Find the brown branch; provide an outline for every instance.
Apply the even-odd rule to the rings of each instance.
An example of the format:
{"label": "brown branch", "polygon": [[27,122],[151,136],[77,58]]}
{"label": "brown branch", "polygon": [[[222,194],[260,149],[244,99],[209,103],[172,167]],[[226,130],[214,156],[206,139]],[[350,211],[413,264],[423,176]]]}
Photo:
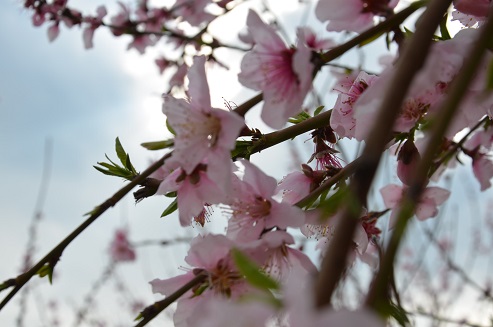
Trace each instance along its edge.
{"label": "brown branch", "polygon": [[393,266],[394,259],[407,226],[407,222],[413,214],[416,205],[427,182],[428,172],[432,164],[438,148],[444,135],[468,88],[480,63],[483,55],[490,42],[493,31],[493,7],[492,6],[487,23],[483,26],[480,36],[467,56],[463,66],[454,80],[451,86],[447,96],[438,110],[434,121],[432,121],[432,130],[427,147],[422,158],[414,172],[413,183],[408,189],[404,197],[402,206],[398,215],[398,219],[384,256],[382,265],[369,292],[366,303],[371,306],[376,307],[382,299],[380,299],[387,286],[387,277]]}
{"label": "brown branch", "polygon": [[452,0],[436,0],[431,3],[425,12],[415,33],[411,38],[405,48],[402,56],[396,66],[395,73],[389,83],[376,119],[377,124],[373,126],[359,164],[350,185],[351,192],[346,207],[343,212],[343,217],[336,227],[336,231],[327,251],[316,285],[316,306],[322,307],[330,304],[332,295],[341,277],[346,266],[346,257],[352,245],[352,239],[362,207],[366,202],[367,195],[376,172],[382,153],[391,137],[392,128],[413,78],[423,65],[435,31],[446,10],[450,4]]}
{"label": "brown branch", "polygon": [[119,190],[111,197],[95,208],[90,214],[89,218],[87,219],[77,228],[63,240],[34,266],[29,270],[13,279],[8,280],[1,285],[14,286],[10,293],[4,298],[0,304],[0,310],[5,306],[26,283],[46,264],[50,265],[53,269],[65,248],[81,233],[109,208],[114,206],[117,203],[136,186],[141,184],[148,176],[161,167],[164,163],[172,154],[168,153],[145,170],[124,187]]}
{"label": "brown branch", "polygon": [[153,304],[147,307],[141,312],[140,316],[144,318],[134,327],[140,327],[144,326],[175,301],[195,286],[203,282],[207,277],[207,273],[203,272],[195,277],[175,292],[164,299]]}

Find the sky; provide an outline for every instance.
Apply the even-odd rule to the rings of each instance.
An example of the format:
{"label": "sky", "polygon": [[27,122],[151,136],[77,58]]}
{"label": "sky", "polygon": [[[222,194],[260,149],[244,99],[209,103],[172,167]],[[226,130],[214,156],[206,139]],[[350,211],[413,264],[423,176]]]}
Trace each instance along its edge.
{"label": "sky", "polygon": [[[138,170],[144,170],[152,159],[161,156],[141,148],[140,143],[163,139],[168,135],[164,127],[165,119],[161,112],[161,93],[165,88],[165,78],[159,75],[152,58],[160,51],[151,51],[143,57],[134,50],[126,51],[128,39],[116,39],[103,29],[96,32],[94,49],[84,51],[81,31],[76,28],[68,30],[63,26],[59,37],[51,44],[48,40],[45,26],[36,28],[31,25],[30,14],[23,10],[20,1],[7,0],[0,2],[0,166],[4,184],[0,190],[0,281],[18,275],[29,237],[28,230],[34,214],[45,162],[49,162],[50,175],[43,191],[42,220],[37,231],[35,258],[40,258],[83,221],[83,215],[124,185],[120,179],[103,175],[92,167],[96,162],[105,160],[104,155],[115,158],[114,143],[118,136]],[[127,196],[116,207],[109,210],[67,248],[57,266],[54,283],[51,287],[47,281],[34,278],[27,313],[23,317],[26,326],[47,326],[53,312],[57,312],[62,327],[71,325],[75,310],[105,269],[108,259],[108,245],[116,228],[129,227],[132,241],[186,237],[198,232],[198,228],[181,229],[175,215],[160,220],[159,215],[167,205],[162,197],[154,197],[135,205],[132,196]],[[175,246],[138,248],[138,265],[123,264],[117,268],[117,277],[132,290],[128,294],[110,283],[101,289],[101,298],[91,314],[97,317],[112,317],[115,324],[128,325],[134,316],[119,314],[123,299],[137,299],[148,305],[159,298],[151,294],[148,282],[155,278],[163,279],[180,273],[179,266],[184,264],[182,258],[187,248],[184,243]],[[237,103],[249,98],[254,92],[242,91],[236,79],[237,65],[242,56],[238,53],[225,53],[224,57],[232,63],[231,71],[213,68],[210,74],[212,104],[221,105],[224,97]],[[479,194],[470,173],[464,169],[452,182],[462,204],[445,212],[471,216],[484,214],[484,207],[470,211],[475,202],[489,201],[490,195]],[[289,167],[292,149],[276,147],[253,158],[253,162],[264,163],[263,167],[268,174],[280,179]],[[0,325],[13,326],[19,315],[19,297],[0,311]],[[287,4],[276,9],[280,14],[279,19],[286,27],[303,18],[303,13],[292,11]],[[74,6],[91,13],[100,4],[95,1],[74,1]],[[245,19],[245,11],[238,16],[232,16],[223,22],[227,27]],[[377,59],[364,58],[367,69],[378,70]],[[298,138],[295,147],[303,153],[308,136]],[[56,310],[43,313],[43,308],[56,299]],[[236,33],[224,35],[224,41],[236,42]],[[346,60],[361,61],[359,53],[353,53]],[[160,317],[154,325],[166,325],[167,317]],[[211,26],[211,31],[221,32],[222,25]],[[219,224],[210,228],[220,230],[225,226]],[[257,123],[264,132],[269,130]],[[321,31],[320,24],[313,25]]]}

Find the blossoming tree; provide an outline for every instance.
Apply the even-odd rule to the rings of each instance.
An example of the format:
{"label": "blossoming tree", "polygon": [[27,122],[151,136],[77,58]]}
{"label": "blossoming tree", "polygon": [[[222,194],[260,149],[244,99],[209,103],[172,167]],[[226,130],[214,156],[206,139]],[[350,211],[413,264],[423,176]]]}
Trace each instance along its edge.
{"label": "blossoming tree", "polygon": [[[110,17],[104,5],[95,10],[96,15],[84,15],[65,0],[24,0],[35,26],[47,25],[48,40],[56,40],[62,26],[82,28],[84,46],[91,49],[96,30],[108,27],[115,37],[131,35],[130,47],[141,53],[163,41],[172,44],[180,55],[156,58],[159,71],[173,71],[161,104],[172,138],[143,144],[147,149],[164,151],[163,157],[139,173],[117,138],[115,151],[120,162],[100,162],[94,167],[107,175],[125,178],[129,183],[89,213],[87,220],[42,259],[18,276],[4,281],[0,288],[6,295],[0,304],[0,311],[34,275],[51,277],[65,248],[94,221],[134,188],[136,202],[162,195],[172,199],[162,216],[176,212],[181,226],[207,225],[210,219],[225,219],[227,227],[223,234],[200,233],[190,241],[184,275],[150,281],[151,290],[164,298],[146,307],[137,318],[136,326],[143,326],[176,301],[175,326],[383,326],[391,319],[404,326],[410,321],[394,286],[394,264],[407,227],[413,216],[422,221],[436,217],[451,193],[441,182],[444,171],[453,171],[458,159],[468,157],[481,192],[490,188],[493,175],[491,124],[493,103],[492,54],[493,17],[490,0],[435,0],[410,2],[394,0],[318,0],[312,11],[332,34],[316,33],[307,24],[297,27],[295,44],[289,44],[274,25],[247,1],[178,0],[169,6],[157,7],[140,0],[135,7],[120,3],[120,12]],[[237,80],[245,87],[260,93],[238,106],[229,100],[223,108],[212,108],[207,73],[208,65],[228,66],[216,53],[220,48],[244,52]],[[302,165],[278,181],[249,160],[253,155],[309,132],[314,148]],[[335,60],[353,49],[370,43],[384,36],[388,46],[398,50],[378,74],[357,67],[335,64]],[[357,307],[341,308],[334,300],[335,290],[343,284],[358,259],[370,265],[372,279]],[[247,10],[245,27],[239,35],[240,45],[227,44],[208,31],[211,22],[235,10]],[[401,183],[386,185],[379,190],[385,208],[368,200],[383,153],[393,154],[387,159],[397,163],[393,172]],[[125,230],[118,230],[110,249],[114,262],[133,261],[136,256]],[[319,73],[334,76],[337,99],[327,100],[326,90],[314,81]],[[320,261],[295,244],[299,237],[317,238]],[[248,112],[258,105],[261,121],[274,131],[263,133]],[[357,157],[343,159],[344,147],[363,146]],[[451,17],[462,24],[462,29],[451,37],[447,27]],[[414,13],[417,18],[413,31],[404,25]],[[382,228],[391,231],[382,238]]]}

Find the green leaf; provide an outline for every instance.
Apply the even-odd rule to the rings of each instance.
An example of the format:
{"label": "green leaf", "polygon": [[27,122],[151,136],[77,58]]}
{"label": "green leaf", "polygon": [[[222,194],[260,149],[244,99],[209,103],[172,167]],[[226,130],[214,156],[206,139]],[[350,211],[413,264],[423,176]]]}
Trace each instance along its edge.
{"label": "green leaf", "polygon": [[451,39],[451,37],[449,33],[447,28],[447,24],[448,14],[445,14],[440,23],[440,26],[441,40],[447,40]]}
{"label": "green leaf", "polygon": [[[351,194],[347,188],[344,186],[339,188],[336,192],[326,199],[321,200],[321,202],[318,208],[322,209],[327,216],[330,216],[336,213],[341,204],[348,201]],[[350,208],[354,206],[349,205]]]}
{"label": "green leaf", "polygon": [[390,36],[390,33],[386,33],[385,42],[386,40],[386,46],[387,50],[391,51],[390,50],[390,46],[392,42],[392,40]]}
{"label": "green leaf", "polygon": [[249,141],[239,140],[237,142],[236,140],[235,150],[234,148],[231,152],[231,157],[233,158],[237,158],[239,157],[248,159],[251,153],[250,154],[250,149],[253,145],[253,141]]}
{"label": "green leaf", "polygon": [[131,162],[129,155],[127,153],[127,156],[125,166],[132,174],[134,176],[138,175],[138,174]]}
{"label": "green leaf", "polygon": [[170,132],[171,133],[176,136],[176,133],[169,123],[169,121],[170,120],[166,119],[166,126]]}
{"label": "green leaf", "polygon": [[320,106],[316,108],[314,112],[314,116],[316,116],[321,113],[321,112],[324,108],[324,106]]}
{"label": "green leaf", "polygon": [[125,151],[120,142],[118,136],[115,141],[115,149],[118,157],[123,166],[123,167],[118,164],[114,163],[105,153],[105,156],[109,163],[105,162],[97,162],[97,166],[98,165],[102,167],[94,166],[93,167],[105,175],[121,177],[128,180],[131,180],[137,176],[138,174],[136,170],[132,164],[129,155]]}
{"label": "green leaf", "polygon": [[53,271],[53,267],[48,263],[44,265],[38,270],[36,274],[40,276],[40,278],[44,278],[42,277],[48,276],[48,278],[51,285],[52,283]]}
{"label": "green leaf", "polygon": [[175,198],[177,197],[177,192],[175,191],[173,192],[169,192],[165,194],[166,197]]}
{"label": "green leaf", "polygon": [[169,139],[167,140],[158,141],[148,142],[142,143],[141,146],[151,151],[164,149],[175,146],[174,145],[174,139]]}
{"label": "green leaf", "polygon": [[413,32],[404,26],[403,28],[404,28],[405,33],[404,33],[406,37],[409,37],[413,35],[415,33]]}
{"label": "green leaf", "polygon": [[401,307],[393,303],[389,303],[385,311],[398,322],[399,325],[403,327],[409,326],[410,321],[404,309]]}
{"label": "green leaf", "polygon": [[265,274],[261,271],[259,266],[238,249],[232,249],[232,253],[233,259],[238,269],[245,277],[248,282],[253,286],[259,289],[264,290],[268,290],[270,289],[275,290],[279,289],[279,285],[276,281]]}
{"label": "green leaf", "polygon": [[293,117],[289,118],[288,122],[293,124],[297,124],[306,120],[312,117],[307,113],[304,110],[297,115]]}
{"label": "green leaf", "polygon": [[138,321],[143,319],[144,318],[142,312],[140,313],[139,314],[134,320],[134,321]]}
{"label": "green leaf", "polygon": [[177,203],[177,199],[174,199],[172,203],[165,209],[161,215],[161,217],[164,217],[169,215],[178,209]]}
{"label": "green leaf", "polygon": [[115,141],[115,149],[118,157],[123,166],[125,167],[127,156],[127,155],[120,142],[118,136]]}

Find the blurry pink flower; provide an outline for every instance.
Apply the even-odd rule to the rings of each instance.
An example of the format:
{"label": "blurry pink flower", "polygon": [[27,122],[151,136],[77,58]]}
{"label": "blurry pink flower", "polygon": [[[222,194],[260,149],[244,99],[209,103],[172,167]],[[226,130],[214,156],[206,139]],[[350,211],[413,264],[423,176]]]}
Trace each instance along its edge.
{"label": "blurry pink flower", "polygon": [[98,14],[94,17],[85,17],[84,22],[88,23],[88,26],[84,29],[83,33],[83,37],[84,45],[85,49],[89,49],[93,47],[93,38],[95,30],[102,24],[102,19],[107,15],[107,11],[105,7],[106,6],[99,6],[96,10],[96,14]]}
{"label": "blurry pink flower", "polygon": [[276,308],[260,301],[234,301],[216,297],[210,299],[202,305],[196,307],[188,319],[188,327],[253,327],[251,326],[259,327],[270,326],[268,319],[276,315]]}
{"label": "blurry pink flower", "polygon": [[263,235],[261,240],[267,247],[266,252],[267,258],[262,267],[263,269],[269,276],[278,280],[284,280],[288,275],[290,271],[294,269],[306,272],[308,275],[317,272],[317,269],[310,259],[302,252],[287,245],[294,244],[294,239],[292,235],[284,231],[276,230],[278,231],[271,231]]}
{"label": "blurry pink flower", "polygon": [[407,140],[402,146],[399,151],[397,159],[398,163],[397,168],[397,175],[403,184],[407,185],[411,185],[414,172],[421,159],[419,152],[415,145],[413,141]]}
{"label": "blurry pink flower", "polygon": [[194,63],[188,73],[190,102],[170,96],[164,96],[163,112],[167,117],[169,125],[173,128],[176,133],[172,157],[183,169],[187,174],[191,174],[200,162],[207,162],[207,175],[219,185],[224,185],[223,191],[228,192],[231,173],[231,158],[230,151],[234,148],[236,139],[244,125],[244,119],[233,112],[220,109],[212,108],[210,98],[208,85],[205,72],[205,56],[194,57]]}
{"label": "blurry pink flower", "polygon": [[485,20],[477,17],[478,16],[468,15],[463,13],[457,10],[453,11],[452,11],[451,15],[452,17],[451,21],[459,21],[464,27],[469,28],[476,27],[477,23],[477,27],[481,26],[484,21]]}
{"label": "blurry pink flower", "polygon": [[205,11],[206,6],[213,2],[210,0],[196,0],[192,1],[188,0],[177,0],[175,4],[171,9],[172,12],[183,19],[189,23],[193,26],[198,26],[204,22],[209,22],[213,20],[215,16]]}
{"label": "blurry pink flower", "polygon": [[160,58],[155,59],[155,63],[158,67],[160,74],[162,74],[167,68],[171,67],[174,63],[163,56],[158,57]]}
{"label": "blurry pink flower", "polygon": [[493,147],[493,128],[490,127],[486,130],[482,130],[475,133],[470,139],[465,142],[463,151],[472,158],[472,166],[473,172],[481,187],[481,192],[491,187],[491,178],[493,178],[493,163],[491,160],[491,156],[488,154]]}
{"label": "blurry pink flower", "polygon": [[478,17],[487,17],[491,4],[491,0],[454,0],[454,7],[459,11],[465,14],[472,15]]}
{"label": "blurry pink flower", "polygon": [[127,49],[128,51],[132,48],[136,49],[140,54],[144,54],[147,47],[149,46],[153,46],[160,39],[153,35],[133,35],[133,39],[131,43],[128,44]]}
{"label": "blurry pink flower", "polygon": [[300,227],[304,222],[304,212],[299,208],[286,203],[280,203],[273,199],[277,184],[275,179],[266,175],[258,168],[248,161],[242,159],[238,161],[244,168],[242,179],[233,179],[233,190],[231,193],[231,198],[227,203],[231,217],[228,223],[227,236],[239,242],[249,242],[258,239],[264,230],[276,227],[283,229],[290,227]]}
{"label": "blurry pink flower", "polygon": [[[450,191],[439,187],[426,187],[424,190],[419,201],[416,206],[415,210],[415,214],[418,219],[422,221],[434,217],[438,214],[438,206],[440,205],[448,199],[450,195]],[[389,228],[394,228],[400,208],[400,203],[403,197],[406,187],[400,186],[393,184],[389,184],[381,189],[380,192],[383,198],[386,208],[392,209],[390,219]]]}
{"label": "blurry pink flower", "polygon": [[284,314],[286,317],[287,326],[294,327],[353,327],[357,326],[372,327],[385,327],[386,325],[384,321],[371,311],[362,308],[352,311],[344,309],[335,311],[331,308],[316,308],[314,301],[315,297],[313,293],[316,289],[310,275],[304,275],[297,270],[293,270],[283,286],[284,292],[284,296],[283,303],[285,303]]}
{"label": "blurry pink flower", "polygon": [[330,125],[335,132],[341,137],[353,138],[355,135],[355,131],[356,121],[354,115],[354,110],[353,106],[360,96],[364,93],[367,88],[378,80],[378,77],[374,75],[370,75],[363,71],[361,71],[353,82],[350,77],[344,78],[340,84],[339,83],[340,88],[335,88],[336,91],[340,92],[330,118]]}
{"label": "blurry pink flower", "polygon": [[335,47],[336,43],[331,39],[325,38],[318,38],[318,35],[309,27],[300,27],[299,30],[299,34],[300,32],[303,36],[304,41],[305,39],[305,44],[311,49],[316,51],[327,50]]}
{"label": "blurry pink flower", "polygon": [[168,84],[169,84],[170,91],[174,86],[181,87],[184,85],[184,81],[189,69],[189,68],[185,63],[181,63],[183,64],[177,66],[177,70],[176,71],[172,76]]}
{"label": "blurry pink flower", "polygon": [[247,27],[255,45],[253,49],[245,55],[241,63],[241,71],[238,76],[240,83],[249,88],[256,90],[263,91],[264,104],[261,116],[263,121],[272,128],[281,128],[287,122],[288,118],[302,111],[302,104],[311,86],[312,75],[314,66],[311,62],[311,51],[305,44],[302,33],[298,30],[298,39],[297,48],[288,48],[280,37],[272,27],[264,23],[254,11],[250,10],[247,19]]}
{"label": "blurry pink flower", "polygon": [[[336,228],[342,216],[340,213],[328,217],[322,210],[314,209],[316,210],[311,210],[306,213],[306,224],[301,227],[300,230],[307,238],[315,238],[318,242],[315,249],[322,249],[322,255],[324,255],[326,250],[337,231]],[[365,253],[367,249],[369,241],[369,236],[362,224],[358,224],[353,236],[354,248],[355,251],[348,256],[347,262],[348,266],[352,264],[356,256],[357,255],[361,255]]]}
{"label": "blurry pink flower", "polygon": [[114,237],[109,249],[110,255],[113,261],[116,262],[134,261],[136,257],[135,251],[128,240],[127,235],[127,231],[120,229],[116,231]]}
{"label": "blurry pink flower", "polygon": [[398,0],[320,0],[317,5],[315,11],[316,17],[323,22],[328,20],[327,31],[348,31],[361,32],[369,27],[373,26],[374,16],[387,16],[392,13],[394,8],[398,2]]}
{"label": "blurry pink flower", "polygon": [[56,22],[51,26],[49,27],[47,32],[48,34],[48,38],[50,42],[53,42],[58,36],[60,32],[59,26],[58,22]]}

